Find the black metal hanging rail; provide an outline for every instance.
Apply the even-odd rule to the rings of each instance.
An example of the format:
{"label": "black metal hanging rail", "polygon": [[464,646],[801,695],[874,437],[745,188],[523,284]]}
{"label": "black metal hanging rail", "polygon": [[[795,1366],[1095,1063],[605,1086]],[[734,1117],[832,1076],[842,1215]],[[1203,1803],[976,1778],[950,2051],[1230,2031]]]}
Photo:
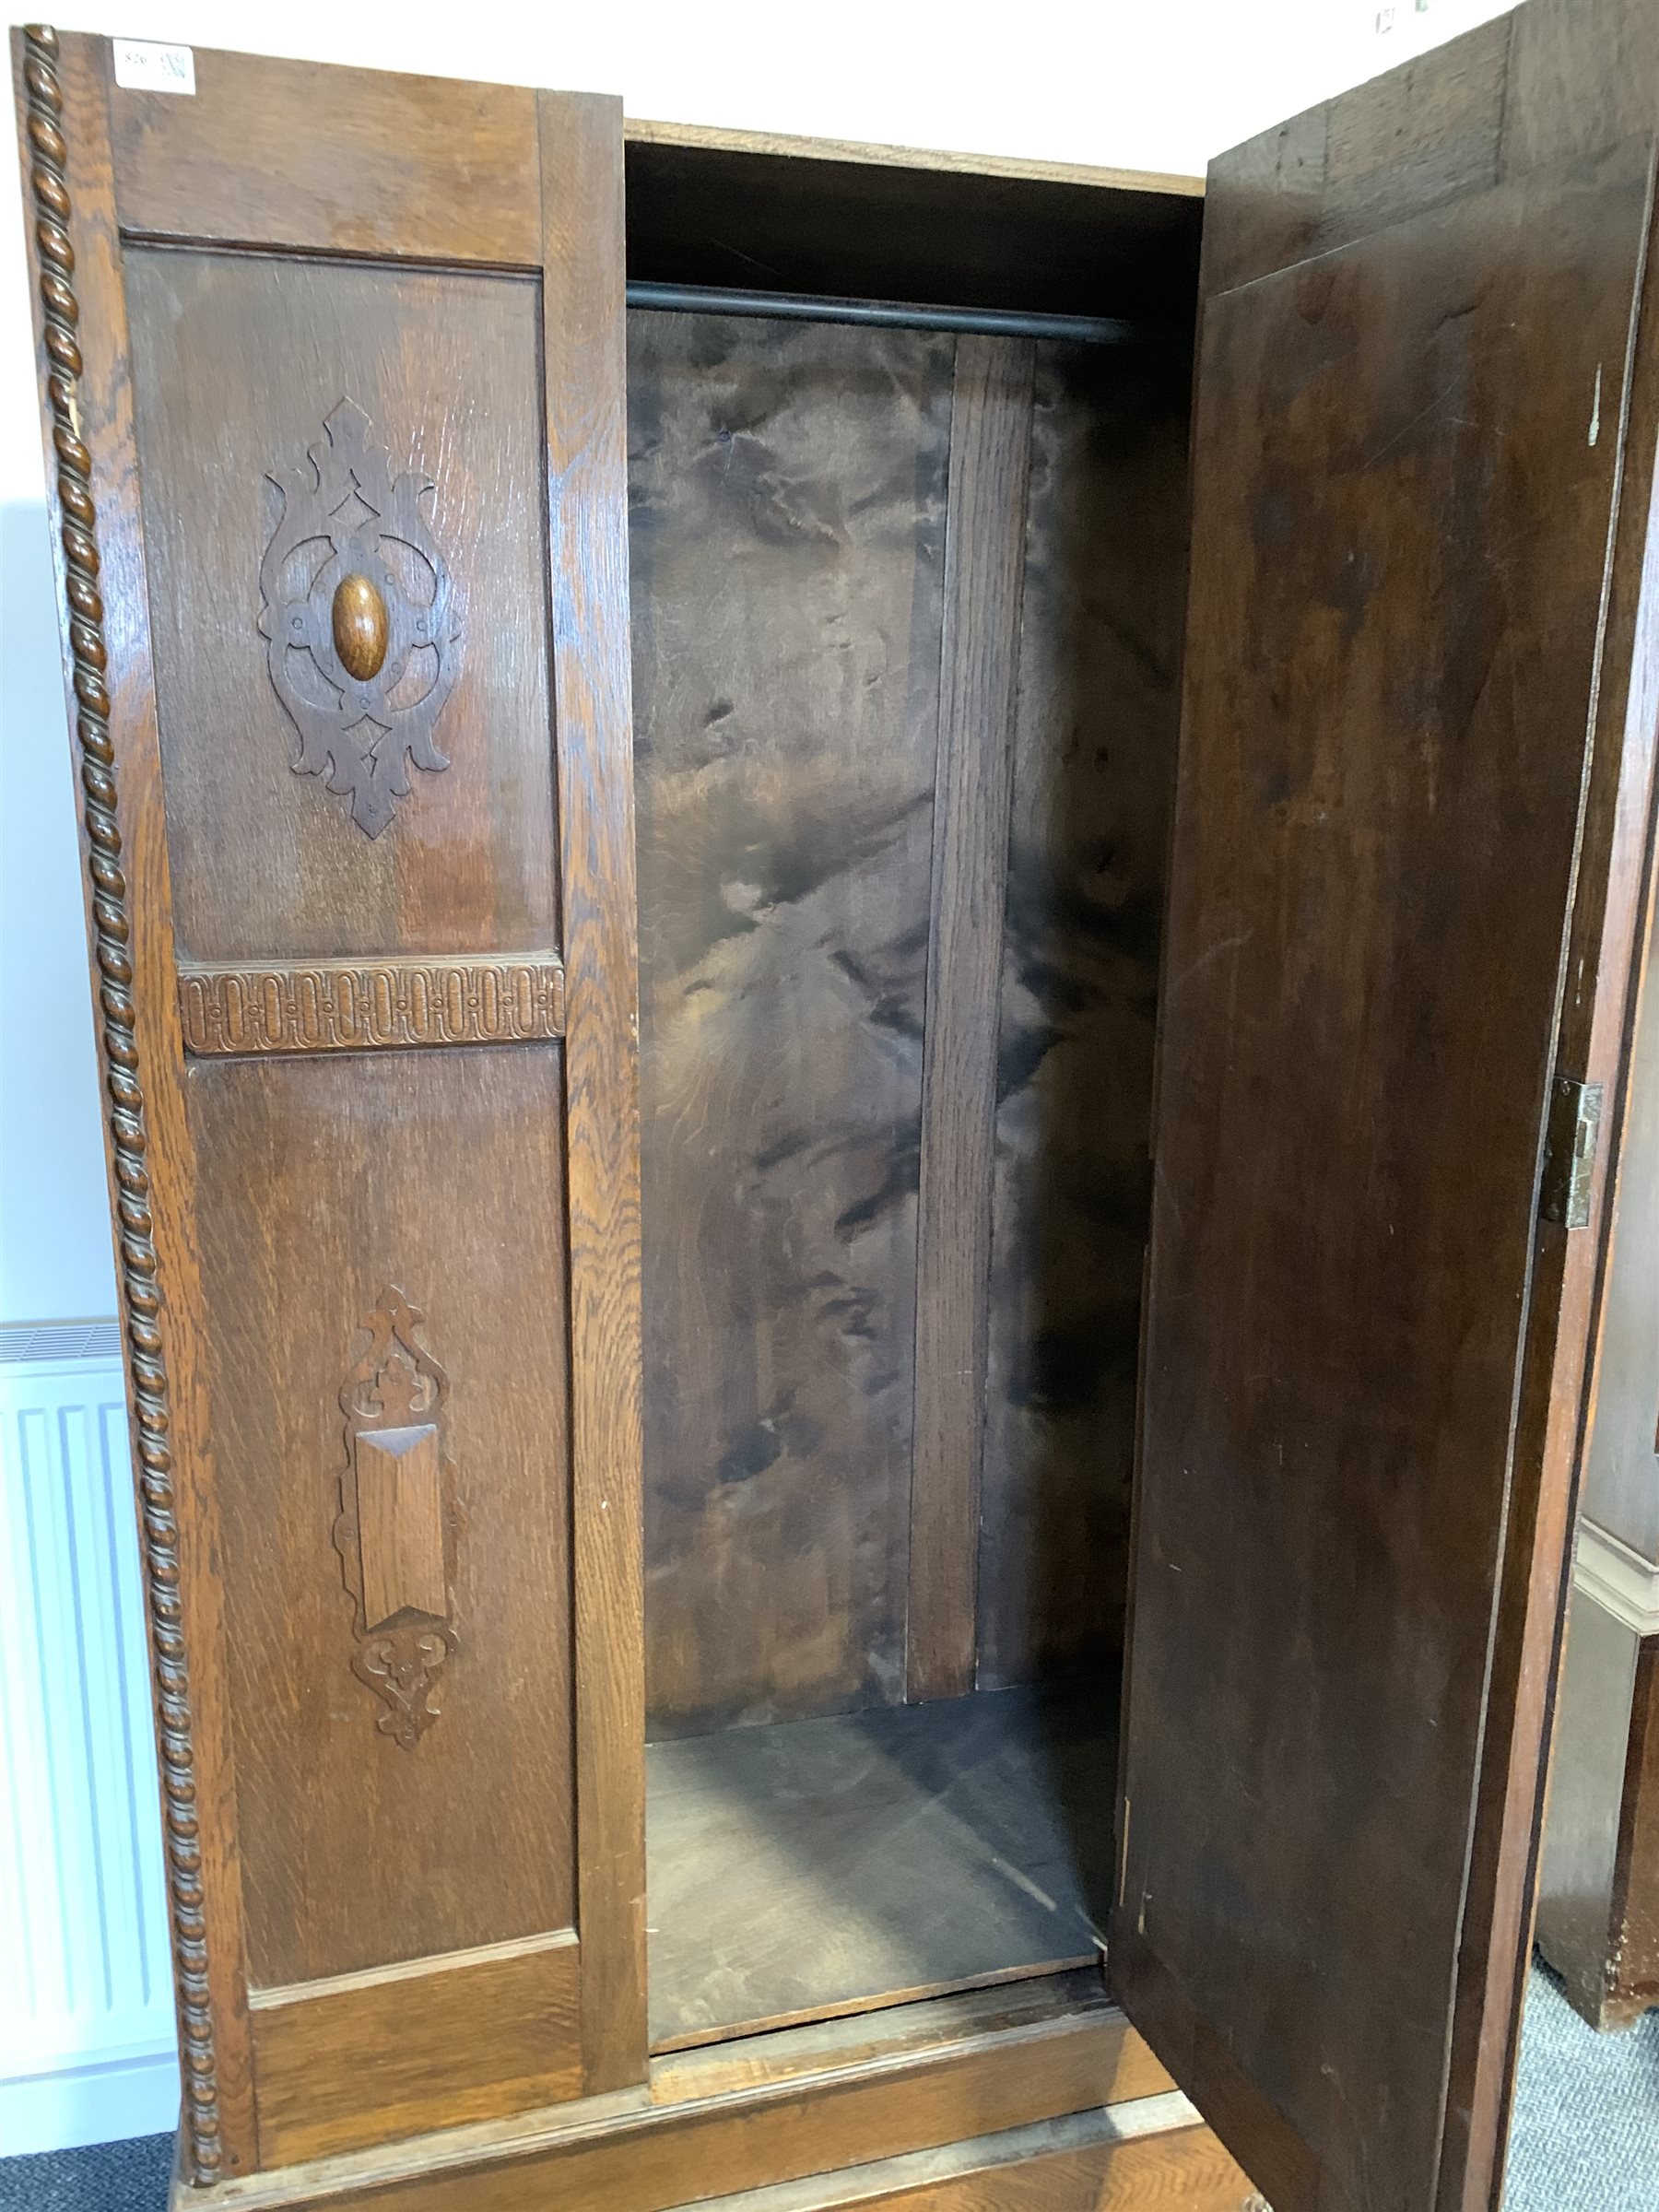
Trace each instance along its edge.
{"label": "black metal hanging rail", "polygon": [[629,280],[626,292],[628,306],[644,309],[708,312],[837,324],[1038,338],[1055,338],[1099,344],[1120,344],[1147,335],[1147,325],[1121,319],[912,303]]}

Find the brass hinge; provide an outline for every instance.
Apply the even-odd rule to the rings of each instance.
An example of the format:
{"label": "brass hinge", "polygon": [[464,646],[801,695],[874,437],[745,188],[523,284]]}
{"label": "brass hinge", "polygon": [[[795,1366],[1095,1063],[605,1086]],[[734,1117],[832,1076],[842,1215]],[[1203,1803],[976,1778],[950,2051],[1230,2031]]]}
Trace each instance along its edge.
{"label": "brass hinge", "polygon": [[1571,1229],[1586,1227],[1590,1218],[1590,1202],[1603,1102],[1603,1086],[1558,1074],[1552,1085],[1539,1207],[1542,1219]]}

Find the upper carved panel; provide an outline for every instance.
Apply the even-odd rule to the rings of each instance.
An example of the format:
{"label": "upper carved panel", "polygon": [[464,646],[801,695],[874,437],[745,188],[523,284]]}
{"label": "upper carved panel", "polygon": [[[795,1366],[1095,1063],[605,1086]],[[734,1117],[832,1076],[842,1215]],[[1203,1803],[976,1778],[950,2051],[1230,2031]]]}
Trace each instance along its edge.
{"label": "upper carved panel", "polygon": [[345,397],[324,423],[324,435],[300,467],[267,472],[283,497],[282,512],[261,561],[261,620],[272,682],[300,736],[294,771],[326,777],[326,789],[349,800],[351,819],[371,839],[386,830],[397,801],[410,794],[408,763],[434,774],[450,765],[434,742],[434,729],[457,672],[458,641],[448,571],[421,512],[421,500],[435,487],[417,470],[392,477],[388,455],[373,440],[370,418]]}

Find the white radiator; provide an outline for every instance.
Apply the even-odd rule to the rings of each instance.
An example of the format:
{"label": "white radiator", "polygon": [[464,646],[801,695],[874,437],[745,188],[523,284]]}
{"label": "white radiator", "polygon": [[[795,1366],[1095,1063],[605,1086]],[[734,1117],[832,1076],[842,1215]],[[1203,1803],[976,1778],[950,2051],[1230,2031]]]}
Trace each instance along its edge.
{"label": "white radiator", "polygon": [[0,2156],[170,2130],[177,2122],[178,2085],[155,1753],[119,1340],[114,1324],[0,1329]]}

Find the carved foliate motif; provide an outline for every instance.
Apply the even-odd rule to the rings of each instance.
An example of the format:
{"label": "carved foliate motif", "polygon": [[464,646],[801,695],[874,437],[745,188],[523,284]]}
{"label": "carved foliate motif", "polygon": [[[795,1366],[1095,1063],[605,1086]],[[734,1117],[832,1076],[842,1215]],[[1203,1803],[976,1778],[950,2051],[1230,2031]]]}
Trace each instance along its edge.
{"label": "carved foliate motif", "polygon": [[405,1749],[412,1748],[439,1716],[434,1677],[457,1646],[448,1592],[454,1520],[454,1466],[442,1449],[442,1412],[450,1391],[447,1376],[418,1338],[423,1317],[395,1288],[388,1287],[363,1324],[369,1342],[347,1373],[339,1399],[345,1418],[346,1466],[340,1480],[340,1510],[332,1534],[354,1610],[353,1673],[389,1708],[377,1721],[377,1730]]}
{"label": "carved foliate motif", "polygon": [[352,821],[372,840],[386,830],[397,801],[410,794],[408,764],[435,774],[450,765],[434,743],[434,727],[455,678],[459,645],[449,573],[421,512],[421,500],[436,487],[418,470],[392,477],[388,454],[373,441],[370,418],[345,397],[324,422],[324,439],[311,447],[305,465],[267,472],[283,497],[282,512],[261,561],[261,629],[273,684],[300,736],[294,772],[325,776],[328,791],[349,799]]}

